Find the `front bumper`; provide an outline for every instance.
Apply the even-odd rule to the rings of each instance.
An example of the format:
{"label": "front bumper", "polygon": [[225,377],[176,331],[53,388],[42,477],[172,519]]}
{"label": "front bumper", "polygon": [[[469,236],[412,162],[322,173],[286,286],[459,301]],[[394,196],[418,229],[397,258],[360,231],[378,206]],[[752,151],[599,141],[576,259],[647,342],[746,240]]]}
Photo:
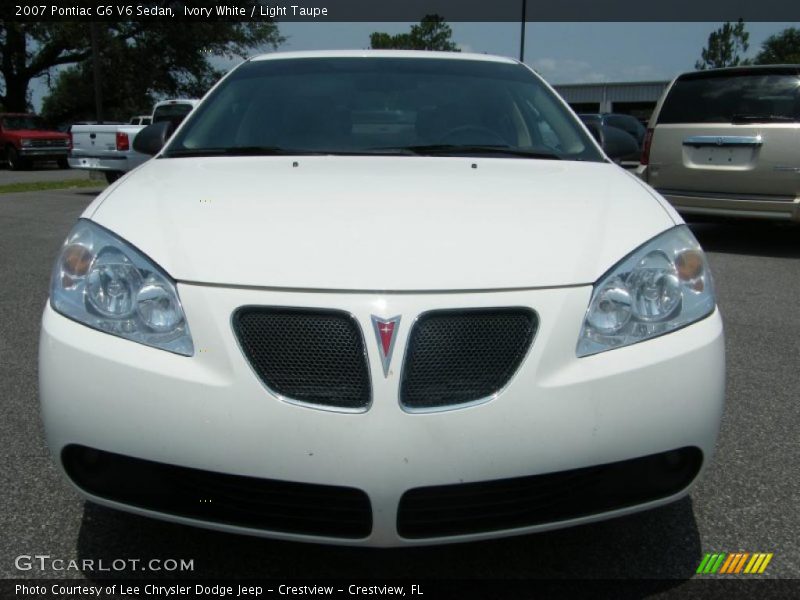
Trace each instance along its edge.
{"label": "front bumper", "polygon": [[[721,319],[717,313],[682,330],[639,344],[580,359],[574,356],[579,330],[592,289],[588,287],[472,294],[361,294],[309,293],[178,285],[197,351],[191,359],[97,332],[45,308],[40,347],[40,391],[48,443],[60,466],[64,448],[75,445],[180,467],[269,480],[344,487],[365,492],[372,509],[370,533],[355,539],[245,527],[190,511],[153,511],[81,491],[95,502],[141,514],[228,531],[280,538],[378,546],[395,546],[488,538],[579,524],[665,504],[686,494],[687,488],[657,500],[572,518],[467,534],[402,537],[398,531],[397,514],[401,497],[411,489],[547,474],[642,457],[687,447],[700,449],[705,467],[712,456],[724,400],[724,351]],[[270,395],[245,361],[229,322],[236,307],[253,304],[338,309],[353,313],[365,335],[374,396],[369,411],[355,414],[297,406]],[[539,328],[529,354],[510,384],[495,399],[480,405],[440,412],[408,413],[397,403],[400,369],[410,325],[418,314],[435,308],[471,308],[527,305],[539,314]],[[371,316],[403,315],[391,368],[385,378],[371,330]]]}
{"label": "front bumper", "polygon": [[18,153],[21,157],[29,159],[43,158],[50,159],[60,159],[68,157],[68,149],[65,145],[64,147],[23,147],[19,149]]}

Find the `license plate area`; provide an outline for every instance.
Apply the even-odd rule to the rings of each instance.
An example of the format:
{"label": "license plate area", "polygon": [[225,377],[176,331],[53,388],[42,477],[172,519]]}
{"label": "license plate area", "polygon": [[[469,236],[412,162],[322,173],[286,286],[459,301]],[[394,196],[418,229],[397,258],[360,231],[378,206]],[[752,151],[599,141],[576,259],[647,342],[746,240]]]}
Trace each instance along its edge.
{"label": "license plate area", "polygon": [[683,140],[683,160],[685,166],[692,168],[744,170],[752,168],[756,161],[758,154],[763,143],[762,135],[723,135],[719,136],[707,135],[698,135],[689,137]]}
{"label": "license plate area", "polygon": [[79,161],[80,167],[84,168],[88,168],[97,169],[99,166],[99,159],[95,158],[80,158]]}
{"label": "license plate area", "polygon": [[734,169],[753,168],[758,150],[758,146],[722,146],[700,145],[683,145],[684,164],[688,167],[701,168]]}

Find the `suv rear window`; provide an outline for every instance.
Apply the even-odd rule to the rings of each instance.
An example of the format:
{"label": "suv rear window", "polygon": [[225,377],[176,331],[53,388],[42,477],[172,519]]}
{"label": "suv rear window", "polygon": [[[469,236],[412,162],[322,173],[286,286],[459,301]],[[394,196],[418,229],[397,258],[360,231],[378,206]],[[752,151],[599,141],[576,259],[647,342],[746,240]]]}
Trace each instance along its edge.
{"label": "suv rear window", "polygon": [[658,117],[658,124],[679,123],[735,123],[781,121],[792,121],[800,118],[800,75],[796,72],[760,72],[747,71],[740,73],[710,73],[706,75],[693,74],[679,78],[669,91]]}
{"label": "suv rear window", "polygon": [[172,121],[174,125],[179,124],[188,113],[192,110],[193,106],[189,104],[179,103],[158,106],[155,110],[152,119],[154,123],[165,121]]}

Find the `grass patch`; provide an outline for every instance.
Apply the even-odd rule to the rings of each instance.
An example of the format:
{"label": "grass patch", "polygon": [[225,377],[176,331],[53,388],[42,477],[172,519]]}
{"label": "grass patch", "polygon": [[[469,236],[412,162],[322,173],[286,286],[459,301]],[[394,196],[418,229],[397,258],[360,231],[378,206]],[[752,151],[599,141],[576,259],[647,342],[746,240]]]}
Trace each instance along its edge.
{"label": "grass patch", "polygon": [[88,179],[78,179],[74,180],[47,181],[23,183],[25,182],[0,185],[0,194],[61,189],[91,188],[104,187],[107,185],[104,181]]}

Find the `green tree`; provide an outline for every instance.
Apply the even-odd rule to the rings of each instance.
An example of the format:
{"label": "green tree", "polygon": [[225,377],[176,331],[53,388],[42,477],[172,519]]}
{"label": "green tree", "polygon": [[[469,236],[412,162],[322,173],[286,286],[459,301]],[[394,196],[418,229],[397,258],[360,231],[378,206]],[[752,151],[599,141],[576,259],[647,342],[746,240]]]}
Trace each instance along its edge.
{"label": "green tree", "polygon": [[383,32],[373,32],[370,36],[370,47],[373,49],[413,49],[413,44],[410,34],[406,33],[393,35]]}
{"label": "green tree", "polygon": [[31,80],[46,74],[54,67],[83,60],[89,57],[88,32],[84,33],[85,26],[77,23],[31,23],[0,20],[0,75],[3,79],[0,83],[0,102],[6,111],[25,111],[28,107],[28,88]]}
{"label": "green tree", "polygon": [[762,44],[761,49],[754,59],[754,64],[796,64],[800,63],[800,29],[792,27],[768,37]]}
{"label": "green tree", "polygon": [[741,18],[736,24],[724,23],[722,27],[714,31],[709,35],[707,47],[703,48],[701,52],[701,60],[696,61],[695,68],[699,70],[724,67],[735,66],[743,63],[742,55],[749,49],[749,34],[745,29],[745,24]]}
{"label": "green tree", "polygon": [[[109,38],[101,40],[103,51],[99,55],[102,72],[103,119],[110,121],[126,121],[132,114],[148,113],[155,100],[154,92],[159,83],[151,74],[155,69],[144,63],[140,55],[147,53],[137,47],[128,47],[122,40]],[[55,79],[55,84],[50,86],[50,92],[43,100],[41,114],[47,121],[54,124],[78,120],[90,120],[95,118],[95,106],[93,65],[91,59],[62,70]]]}
{"label": "green tree", "polygon": [[412,26],[410,32],[393,35],[382,32],[373,32],[370,36],[370,48],[375,49],[401,49],[460,52],[457,45],[452,40],[452,29],[440,15],[426,15],[419,24]]}
{"label": "green tree", "polygon": [[[113,89],[126,86],[124,77],[134,77],[137,83],[143,83],[148,94],[174,95],[181,93],[197,93],[207,88],[219,74],[208,61],[211,56],[242,57],[259,48],[276,48],[283,40],[275,24],[242,22],[174,22],[166,21],[132,22],[123,21],[101,24],[100,53],[104,66],[103,92],[113,96]],[[91,77],[89,22],[34,23],[2,21],[0,25],[0,99],[6,110],[22,111],[28,108],[28,90],[31,79],[52,73],[52,68],[76,63],[77,72],[68,68],[65,78],[74,82],[77,76],[84,78]]]}

